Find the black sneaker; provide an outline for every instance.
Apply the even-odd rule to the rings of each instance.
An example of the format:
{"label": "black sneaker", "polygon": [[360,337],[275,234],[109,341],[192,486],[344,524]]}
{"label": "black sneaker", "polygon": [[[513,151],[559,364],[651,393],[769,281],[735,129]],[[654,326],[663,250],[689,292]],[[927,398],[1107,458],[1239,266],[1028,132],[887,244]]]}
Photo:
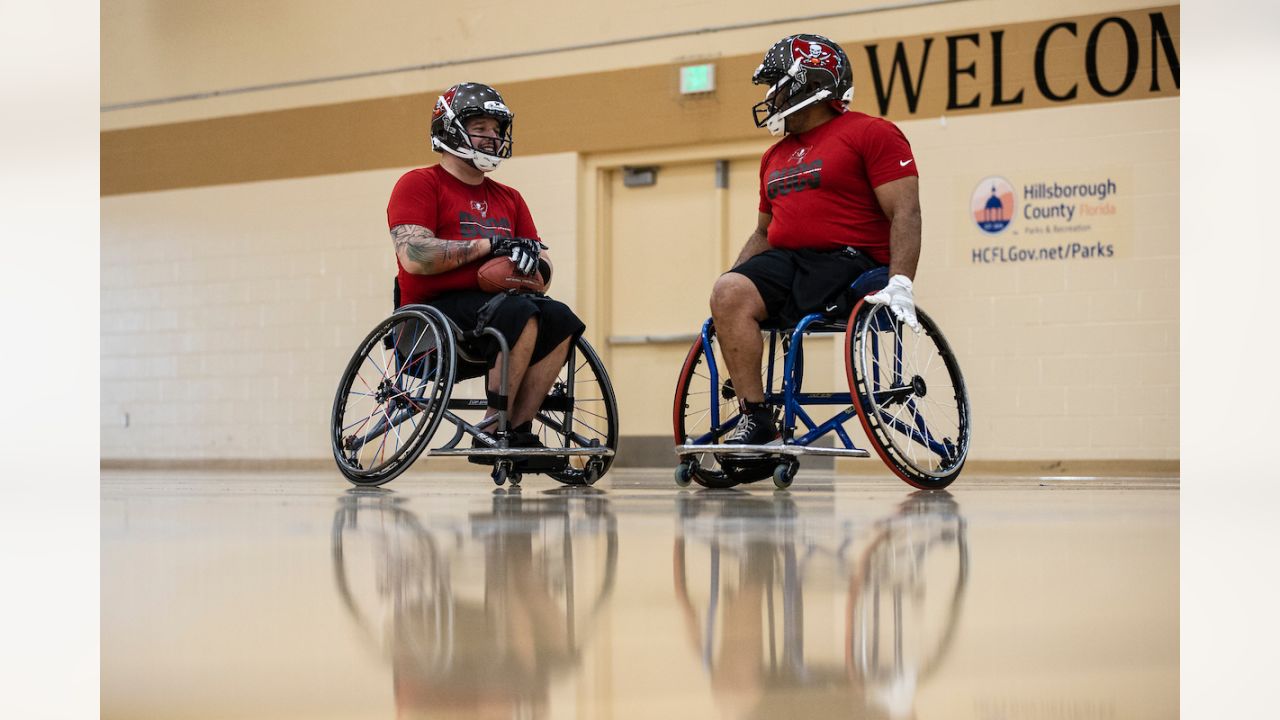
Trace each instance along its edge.
{"label": "black sneaker", "polygon": [[511,447],[526,448],[540,448],[545,447],[538,434],[532,431],[532,421],[519,426],[512,428],[509,435]]}
{"label": "black sneaker", "polygon": [[[473,436],[471,442],[471,449],[489,449],[497,446],[479,437]],[[469,463],[481,465],[494,465],[495,458],[487,456],[473,456],[467,458]],[[496,435],[492,436],[497,439]]]}
{"label": "black sneaker", "polygon": [[741,415],[735,428],[725,440],[724,444],[751,445],[764,445],[778,438],[780,434],[774,421],[773,413],[768,408],[758,408]]}
{"label": "black sneaker", "polygon": [[[505,434],[508,448],[538,448],[545,447],[541,441],[539,435],[533,431],[532,421],[516,426],[509,427]],[[491,447],[477,438],[473,438],[473,448]],[[499,439],[503,436],[495,432],[491,434],[495,439]]]}

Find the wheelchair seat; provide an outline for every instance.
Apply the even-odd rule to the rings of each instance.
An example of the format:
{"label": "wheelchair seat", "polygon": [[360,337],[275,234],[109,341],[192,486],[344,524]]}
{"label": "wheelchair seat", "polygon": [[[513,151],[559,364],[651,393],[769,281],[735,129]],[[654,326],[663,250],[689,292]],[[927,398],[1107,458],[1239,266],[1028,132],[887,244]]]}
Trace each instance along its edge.
{"label": "wheelchair seat", "polygon": [[468,337],[464,331],[451,319],[445,316],[446,321],[455,341],[455,349],[459,363],[455,374],[457,381],[482,376],[488,371],[489,364],[484,355],[480,339]]}
{"label": "wheelchair seat", "polygon": [[862,273],[852,284],[847,294],[853,299],[850,309],[859,300],[866,296],[882,290],[888,284],[888,266],[881,266]]}
{"label": "wheelchair seat", "polygon": [[[888,283],[888,266],[880,266],[864,272],[857,277],[845,291],[838,296],[836,301],[815,312],[822,317],[815,320],[810,328],[810,332],[843,332],[850,312],[859,301],[866,296],[881,291]],[[767,321],[761,324],[762,330],[775,331],[788,331],[795,328],[794,324]]]}
{"label": "wheelchair seat", "polygon": [[[445,320],[454,339],[456,353],[460,361],[457,374],[457,379],[462,380],[480,376],[487,372],[488,364],[479,340],[468,337],[464,330],[451,319],[442,314],[441,317]],[[393,278],[393,311],[401,309],[401,290],[397,278]]]}

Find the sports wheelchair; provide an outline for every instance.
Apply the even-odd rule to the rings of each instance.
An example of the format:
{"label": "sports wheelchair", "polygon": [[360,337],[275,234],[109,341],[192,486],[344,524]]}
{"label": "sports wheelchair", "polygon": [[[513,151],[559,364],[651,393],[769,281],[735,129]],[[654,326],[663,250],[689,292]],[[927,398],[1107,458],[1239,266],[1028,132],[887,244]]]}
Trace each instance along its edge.
{"label": "sports wheelchair", "polygon": [[[705,487],[723,488],[770,478],[779,489],[789,488],[797,473],[801,455],[869,457],[869,451],[855,446],[844,425],[856,415],[872,447],[890,469],[906,483],[921,489],[943,489],[957,478],[966,460],[971,434],[969,399],[955,355],[933,320],[917,306],[916,313],[922,329],[918,334],[897,320],[888,306],[869,303],[863,299],[887,285],[887,267],[864,271],[830,312],[806,314],[794,328],[764,326],[767,337],[761,371],[766,403],[772,405],[781,427],[781,440],[767,445],[729,445],[719,441],[735,427],[739,417],[732,381],[721,377],[721,356],[712,319],[705,321],[684,362],[676,389],[673,416],[675,451],[680,459],[674,477],[682,488],[694,481]],[[810,334],[844,334],[844,355],[849,392],[804,392],[804,337]],[[812,415],[819,406],[846,406],[829,419],[817,423]],[[814,442],[833,432],[844,447],[818,447]],[[846,321],[840,309],[852,306]]]}
{"label": "sports wheelchair", "polygon": [[[334,458],[341,473],[357,486],[381,486],[398,476],[422,454],[444,419],[455,427],[451,439],[427,453],[433,457],[465,457],[474,463],[492,466],[491,477],[496,485],[519,484],[524,472],[543,473],[567,485],[592,485],[609,470],[619,439],[616,398],[604,366],[590,344],[580,336],[570,347],[566,361],[534,420],[534,430],[545,447],[509,447],[506,435],[508,420],[506,409],[485,419],[487,364],[478,345],[486,337],[497,344],[502,387],[506,388],[509,348],[500,333],[488,327],[465,331],[431,305],[403,305],[364,338],[344,371],[333,404],[330,436]],[[465,436],[477,438],[482,447],[458,447]]]}

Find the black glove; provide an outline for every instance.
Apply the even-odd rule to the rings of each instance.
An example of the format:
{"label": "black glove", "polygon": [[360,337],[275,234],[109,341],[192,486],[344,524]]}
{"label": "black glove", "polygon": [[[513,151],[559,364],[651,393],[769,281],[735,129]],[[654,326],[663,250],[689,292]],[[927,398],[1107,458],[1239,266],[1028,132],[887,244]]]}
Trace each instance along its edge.
{"label": "black glove", "polygon": [[495,256],[505,256],[510,258],[517,271],[523,275],[531,275],[535,273],[538,267],[538,261],[539,251],[545,247],[538,240],[529,238],[501,237],[490,238],[491,254]]}

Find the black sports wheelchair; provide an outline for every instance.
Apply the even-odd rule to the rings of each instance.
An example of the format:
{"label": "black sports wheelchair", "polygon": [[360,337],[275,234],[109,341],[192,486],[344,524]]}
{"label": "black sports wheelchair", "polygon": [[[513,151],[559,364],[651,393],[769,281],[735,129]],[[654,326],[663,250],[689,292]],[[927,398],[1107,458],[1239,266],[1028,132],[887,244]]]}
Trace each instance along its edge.
{"label": "black sports wheelchair", "polygon": [[[855,446],[844,425],[856,415],[872,447],[891,470],[906,483],[921,489],[941,489],[955,480],[964,465],[970,444],[971,426],[968,395],[955,355],[933,320],[917,306],[916,313],[923,330],[917,333],[896,318],[888,306],[869,303],[863,299],[887,285],[887,267],[865,271],[829,312],[807,314],[795,327],[763,327],[768,336],[761,371],[766,403],[772,405],[781,430],[781,439],[767,445],[730,445],[720,441],[734,429],[739,417],[735,391],[730,380],[722,376],[721,354],[712,320],[707,319],[685,360],[676,389],[673,417],[676,452],[680,460],[674,476],[681,488],[695,482],[705,487],[724,488],[772,477],[776,488],[788,488],[796,477],[800,456],[870,457],[869,451]],[[809,334],[843,334],[848,392],[805,392],[803,338]],[[824,406],[845,407],[823,422],[814,421],[816,410]],[[814,442],[834,432],[842,447],[817,446]]]}
{"label": "black sports wheelchair", "polygon": [[[381,486],[401,474],[423,453],[444,419],[455,427],[451,439],[428,452],[429,457],[465,457],[474,463],[492,466],[491,476],[496,486],[520,484],[523,472],[543,473],[567,485],[592,485],[608,471],[616,452],[619,431],[616,398],[607,373],[594,349],[580,336],[570,348],[567,359],[535,419],[533,429],[545,447],[508,447],[506,409],[485,419],[487,366],[480,345],[486,339],[497,343],[502,387],[506,389],[509,349],[503,336],[492,328],[462,329],[431,305],[411,304],[402,306],[374,328],[360,344],[341,377],[333,407],[330,433],[334,458],[341,473],[357,486]],[[458,446],[467,437],[477,438],[479,447]]]}

